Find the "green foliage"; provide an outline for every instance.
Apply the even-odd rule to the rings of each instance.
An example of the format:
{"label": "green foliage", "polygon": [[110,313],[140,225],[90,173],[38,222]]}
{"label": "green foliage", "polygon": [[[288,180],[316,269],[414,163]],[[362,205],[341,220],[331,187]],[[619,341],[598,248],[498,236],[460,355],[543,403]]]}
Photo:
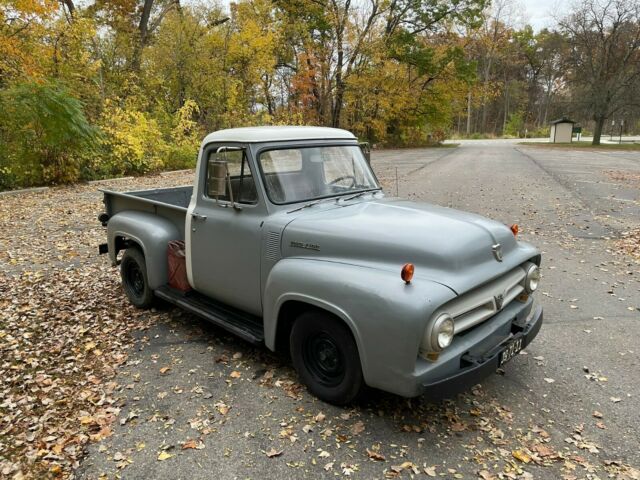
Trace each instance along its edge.
{"label": "green foliage", "polygon": [[524,136],[524,116],[522,111],[518,111],[510,114],[508,120],[505,125],[504,134],[509,136],[516,137]]}
{"label": "green foliage", "polygon": [[91,153],[94,144],[98,137],[97,130],[88,123],[83,111],[83,105],[63,87],[54,83],[39,83],[32,82],[16,84],[0,92],[0,186],[5,188],[15,185],[31,185],[45,183],[62,183],[78,180],[83,159]]}
{"label": "green foliage", "polygon": [[540,127],[529,131],[527,136],[530,138],[548,138],[550,134],[550,127],[548,126],[542,126]]}

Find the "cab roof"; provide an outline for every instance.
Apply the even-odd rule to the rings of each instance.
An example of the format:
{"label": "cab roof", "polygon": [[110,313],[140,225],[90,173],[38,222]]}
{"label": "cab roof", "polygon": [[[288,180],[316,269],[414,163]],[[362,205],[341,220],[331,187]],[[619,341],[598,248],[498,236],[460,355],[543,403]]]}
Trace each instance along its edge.
{"label": "cab roof", "polygon": [[217,142],[232,142],[253,143],[279,141],[302,140],[333,140],[337,139],[344,140],[355,140],[356,138],[351,132],[342,129],[323,127],[299,126],[260,126],[258,127],[248,127],[228,129],[216,131],[209,134],[204,138],[204,143]]}

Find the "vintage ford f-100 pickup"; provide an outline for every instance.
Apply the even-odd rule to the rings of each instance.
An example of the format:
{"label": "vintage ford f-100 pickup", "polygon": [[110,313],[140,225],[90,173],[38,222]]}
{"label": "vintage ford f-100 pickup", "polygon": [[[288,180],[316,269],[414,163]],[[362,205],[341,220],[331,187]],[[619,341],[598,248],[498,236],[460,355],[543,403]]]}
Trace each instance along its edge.
{"label": "vintage ford f-100 pickup", "polygon": [[[100,247],[120,269],[125,293],[134,305],[145,309],[158,297],[204,318],[253,343],[289,353],[302,382],[320,399],[340,404],[352,401],[366,385],[405,396],[415,396],[424,393],[440,396],[474,385],[513,357],[535,337],[542,324],[542,307],[533,305],[532,295],[540,280],[540,251],[517,239],[517,230],[480,216],[429,204],[385,196],[356,137],[344,130],[314,127],[258,127],[216,131],[202,142],[193,186],[122,193],[104,190],[105,213],[99,218],[107,228],[107,243]],[[187,292],[168,286],[168,242],[185,241],[186,279],[192,290]]]}

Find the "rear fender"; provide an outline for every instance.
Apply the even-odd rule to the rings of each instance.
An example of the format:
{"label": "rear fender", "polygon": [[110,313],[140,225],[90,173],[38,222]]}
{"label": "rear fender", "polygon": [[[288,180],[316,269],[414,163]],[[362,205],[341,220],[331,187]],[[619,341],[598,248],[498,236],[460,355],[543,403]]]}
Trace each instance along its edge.
{"label": "rear fender", "polygon": [[117,238],[123,238],[135,242],[142,250],[144,254],[147,268],[147,273],[150,289],[156,289],[168,282],[167,249],[168,241],[180,239],[180,233],[175,225],[168,220],[153,214],[135,211],[123,211],[110,218],[107,227],[107,236],[110,259],[115,266],[117,262]]}

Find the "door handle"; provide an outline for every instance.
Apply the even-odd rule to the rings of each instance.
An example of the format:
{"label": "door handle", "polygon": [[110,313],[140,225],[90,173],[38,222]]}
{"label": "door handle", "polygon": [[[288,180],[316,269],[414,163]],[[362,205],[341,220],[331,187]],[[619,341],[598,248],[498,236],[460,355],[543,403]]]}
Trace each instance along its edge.
{"label": "door handle", "polygon": [[196,213],[192,213],[192,218],[195,220],[199,220],[204,221],[208,218],[206,217],[208,216],[200,214]]}

